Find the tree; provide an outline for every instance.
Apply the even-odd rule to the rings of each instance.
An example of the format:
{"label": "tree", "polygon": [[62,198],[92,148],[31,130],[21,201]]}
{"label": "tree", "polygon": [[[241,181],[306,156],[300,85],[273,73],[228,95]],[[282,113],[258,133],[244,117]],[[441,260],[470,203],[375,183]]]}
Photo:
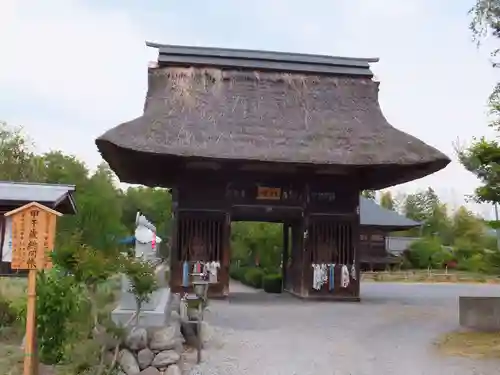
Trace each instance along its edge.
{"label": "tree", "polygon": [[[475,175],[480,180],[481,184],[474,192],[474,199],[479,202],[485,202],[495,204],[500,203],[500,144],[495,140],[490,140],[483,137],[479,138],[474,138],[468,147],[455,147],[459,160],[464,167]],[[491,34],[496,38],[500,38],[500,0],[476,0],[474,7],[469,11],[473,15],[470,27],[478,46],[485,36]],[[497,83],[492,93],[489,98],[489,106],[492,119],[489,125],[497,130],[500,130],[500,83]],[[492,53],[492,57],[496,57],[500,51],[497,47]],[[492,227],[500,227],[499,223],[492,222]],[[493,67],[498,67],[498,61],[493,61]]]}
{"label": "tree", "polygon": [[449,219],[446,205],[440,202],[439,198],[433,189],[429,187],[426,191],[422,191],[417,193],[408,195],[404,203],[403,208],[404,214],[408,217],[418,222],[422,223],[422,229],[416,228],[410,231],[409,234],[414,235],[435,236],[439,236],[444,245],[452,242]]}
{"label": "tree", "polygon": [[496,203],[500,203],[500,144],[495,140],[488,141],[484,137],[477,139],[473,139],[472,143],[466,148],[460,148],[456,147],[457,154],[461,163],[467,170],[471,172],[480,180],[481,184],[475,191],[475,200],[479,202]]}
{"label": "tree", "polygon": [[361,194],[364,197],[368,199],[375,200],[376,198],[376,191],[372,190],[363,190]]}
{"label": "tree", "polygon": [[37,161],[34,157],[33,149],[33,145],[29,140],[22,132],[22,128],[19,127],[15,128],[10,127],[4,122],[0,122],[0,180],[12,181],[31,181],[37,178]]}
{"label": "tree", "polygon": [[381,193],[380,200],[380,206],[390,210],[396,211],[396,203],[392,196],[391,192],[389,191],[385,191]]}

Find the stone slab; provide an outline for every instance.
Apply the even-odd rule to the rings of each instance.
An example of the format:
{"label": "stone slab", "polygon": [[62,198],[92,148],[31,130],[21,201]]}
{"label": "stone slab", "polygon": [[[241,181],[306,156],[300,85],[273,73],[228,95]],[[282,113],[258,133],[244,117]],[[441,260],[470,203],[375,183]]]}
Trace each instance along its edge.
{"label": "stone slab", "polygon": [[[164,326],[168,323],[171,313],[172,306],[171,305],[172,295],[169,288],[162,288],[157,291],[159,295],[158,304],[153,310],[142,310],[139,319],[139,327],[149,328],[150,327],[159,327]],[[112,311],[112,319],[115,324],[120,325],[125,325],[136,311],[120,304],[116,309]]]}
{"label": "stone slab", "polygon": [[492,332],[500,332],[500,297],[477,297],[459,296],[459,323],[462,327],[479,331]]}

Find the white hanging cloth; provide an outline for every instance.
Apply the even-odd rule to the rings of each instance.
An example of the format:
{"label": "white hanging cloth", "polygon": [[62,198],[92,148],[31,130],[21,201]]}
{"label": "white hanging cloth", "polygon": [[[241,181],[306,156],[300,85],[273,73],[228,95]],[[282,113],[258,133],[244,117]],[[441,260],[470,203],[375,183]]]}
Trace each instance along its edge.
{"label": "white hanging cloth", "polygon": [[350,280],[350,275],[348,267],[346,265],[342,265],[341,274],[341,285],[343,288],[347,288],[349,286]]}
{"label": "white hanging cloth", "polygon": [[351,276],[353,280],[356,280],[357,276],[357,274],[355,264],[355,260],[351,267]]}
{"label": "white hanging cloth", "polygon": [[[5,223],[4,242],[2,250],[2,262],[6,262],[11,263],[12,261],[12,218],[10,217],[6,217]],[[0,230],[3,229],[0,226]],[[0,235],[1,235],[1,231],[0,231]]]}
{"label": "white hanging cloth", "polygon": [[316,290],[320,290],[324,284],[328,283],[328,266],[325,264],[312,264],[313,272],[313,283],[312,287]]}
{"label": "white hanging cloth", "polygon": [[212,283],[217,283],[218,281],[218,269],[220,268],[220,264],[221,263],[213,261],[215,262],[211,262],[206,265],[209,276],[209,282]]}

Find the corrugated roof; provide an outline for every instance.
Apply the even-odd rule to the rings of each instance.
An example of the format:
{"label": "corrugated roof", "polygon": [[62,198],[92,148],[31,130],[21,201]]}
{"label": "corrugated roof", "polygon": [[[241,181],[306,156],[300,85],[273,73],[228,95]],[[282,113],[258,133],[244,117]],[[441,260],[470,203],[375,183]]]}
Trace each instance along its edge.
{"label": "corrugated roof", "polygon": [[76,211],[74,200],[72,194],[76,189],[74,185],[51,184],[31,183],[20,182],[0,181],[0,201],[6,202],[25,203],[35,201],[44,204],[48,204],[55,208],[65,200],[69,200],[69,202],[74,209],[73,211]]}
{"label": "corrugated roof", "polygon": [[409,228],[419,226],[419,223],[404,216],[399,214],[396,212],[382,207],[372,200],[364,197],[360,197],[360,224],[366,226],[378,226],[400,228]]}

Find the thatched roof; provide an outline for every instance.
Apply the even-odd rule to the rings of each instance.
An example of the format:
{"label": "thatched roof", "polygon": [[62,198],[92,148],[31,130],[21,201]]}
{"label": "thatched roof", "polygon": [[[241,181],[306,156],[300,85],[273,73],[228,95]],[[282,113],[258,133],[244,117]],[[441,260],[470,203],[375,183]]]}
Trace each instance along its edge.
{"label": "thatched roof", "polygon": [[146,183],[139,175],[145,166],[134,165],[141,161],[156,169],[188,159],[226,161],[247,161],[290,164],[313,168],[344,166],[359,174],[362,188],[380,188],[416,179],[440,170],[450,162],[449,158],[431,146],[391,126],[382,114],[378,101],[378,83],[373,81],[369,65],[369,60],[286,54],[237,51],[199,48],[165,46],[163,54],[161,48],[158,65],[149,69],[149,85],[143,115],[110,130],[97,139],[96,143],[102,155],[123,182]]}

